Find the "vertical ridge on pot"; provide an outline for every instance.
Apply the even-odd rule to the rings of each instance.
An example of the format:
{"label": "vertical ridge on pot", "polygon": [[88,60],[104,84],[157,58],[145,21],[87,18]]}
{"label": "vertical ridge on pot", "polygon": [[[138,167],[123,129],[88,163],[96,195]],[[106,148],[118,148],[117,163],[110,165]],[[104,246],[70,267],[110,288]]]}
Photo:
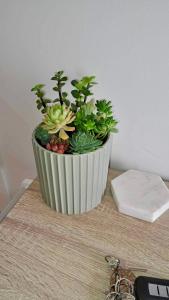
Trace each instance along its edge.
{"label": "vertical ridge on pot", "polygon": [[47,176],[45,177],[47,177],[48,187],[49,203],[49,206],[54,209],[55,207],[55,205],[53,203],[53,198],[54,198],[52,194],[53,187],[54,186],[49,183],[52,181],[51,168],[50,154],[46,151],[43,152],[43,153],[45,161],[46,172]]}
{"label": "vertical ridge on pot", "polygon": [[58,174],[57,169],[56,158],[53,153],[53,155],[51,155],[51,165],[52,179],[54,195],[54,198],[56,210],[57,211],[59,212],[61,210],[60,197],[60,193],[58,179]]}
{"label": "vertical ridge on pot", "polygon": [[99,169],[99,151],[96,151],[96,152],[93,157],[93,183],[92,200],[92,207],[96,207],[97,205],[97,199],[98,189],[98,185]]}
{"label": "vertical ridge on pot", "polygon": [[40,188],[42,193],[42,197],[44,197],[45,196],[44,187],[42,173],[40,162],[39,160],[38,149],[36,145],[33,140],[32,140],[35,159],[36,166],[38,175],[39,182],[40,184]]}
{"label": "vertical ridge on pot", "polygon": [[106,144],[105,150],[106,160],[106,164],[107,168],[104,169],[104,173],[103,186],[103,193],[106,187],[107,181],[108,169],[110,156],[112,144],[112,135],[110,135],[109,140],[110,138],[110,142]]}
{"label": "vertical ridge on pot", "polygon": [[91,208],[94,207],[95,207],[94,202],[94,194],[93,196],[94,193],[94,189],[95,187],[94,182],[95,184],[94,179],[94,173],[95,169],[94,171],[95,160],[95,156],[93,153],[92,158],[92,179],[91,194]]}
{"label": "vertical ridge on pot", "polygon": [[89,153],[87,156],[87,170],[86,174],[87,178],[87,187],[86,191],[87,199],[87,211],[91,209],[92,207],[92,194],[93,178],[93,153]]}
{"label": "vertical ridge on pot", "polygon": [[36,146],[35,146],[36,148],[36,152],[39,158],[39,166],[38,173],[39,181],[41,176],[42,180],[40,187],[41,186],[43,186],[42,191],[43,192],[42,195],[43,200],[47,203],[46,196],[47,198],[47,194],[45,182],[45,177],[43,165],[43,160],[41,158],[41,154],[40,149]]}
{"label": "vertical ridge on pot", "polygon": [[54,153],[53,155],[54,165],[55,170],[54,173],[55,171],[55,176],[56,180],[55,183],[56,187],[55,192],[56,192],[55,196],[55,200],[57,203],[58,208],[58,212],[62,212],[61,199],[60,189],[59,178],[59,173],[58,166],[57,157]]}
{"label": "vertical ridge on pot", "polygon": [[[104,167],[102,167],[102,172],[101,176],[102,174],[101,181],[101,197],[103,196],[105,187],[105,174]],[[106,146],[103,150],[102,156],[103,162],[102,161],[102,166],[107,165],[107,160],[106,158],[108,155],[107,147]]]}
{"label": "vertical ridge on pot", "polygon": [[102,183],[103,167],[103,161],[104,151],[102,148],[103,152],[102,150],[101,152],[99,148],[99,171],[98,186],[98,191],[97,204],[99,204],[101,200],[103,191],[102,190],[103,183]]}
{"label": "vertical ridge on pot", "polygon": [[73,214],[74,210],[73,192],[73,176],[72,161],[72,157],[68,156],[65,156],[65,185],[66,194],[67,208],[68,214]]}
{"label": "vertical ridge on pot", "polygon": [[80,195],[81,209],[81,213],[85,212],[86,210],[87,204],[86,206],[87,199],[86,195],[87,181],[87,171],[86,173],[87,168],[86,167],[87,155],[82,155],[84,156],[80,156]]}
{"label": "vertical ridge on pot", "polygon": [[66,199],[65,182],[66,181],[65,178],[66,178],[65,174],[64,157],[63,155],[57,155],[58,174],[59,181],[60,195],[61,203],[61,207],[62,213],[67,213],[67,203]]}
{"label": "vertical ridge on pot", "polygon": [[79,190],[80,192],[79,186],[80,182],[79,177],[79,155],[74,155],[73,157],[72,155],[73,169],[73,186],[74,202],[74,213],[76,214],[80,213],[80,208],[79,203],[80,199],[80,195]]}
{"label": "vertical ridge on pot", "polygon": [[44,198],[46,203],[50,206],[49,199],[49,190],[47,182],[47,177],[46,166],[44,162],[45,162],[44,152],[43,150],[39,148],[39,152],[40,158],[41,166],[43,177],[43,181],[45,189],[45,196]]}
{"label": "vertical ridge on pot", "polygon": [[50,181],[52,182],[51,187],[51,196],[53,209],[56,210],[56,206],[55,195],[55,183],[53,169],[53,155],[50,155],[48,151],[49,166],[50,176]]}
{"label": "vertical ridge on pot", "polygon": [[78,169],[79,175],[79,215],[81,213],[82,209],[82,202],[81,199],[82,201],[81,196],[81,182],[82,178],[81,173],[81,160],[80,156],[78,157],[79,163],[79,171]]}
{"label": "vertical ridge on pot", "polygon": [[100,152],[98,149],[97,154],[97,162],[96,163],[98,167],[98,171],[96,177],[97,177],[97,181],[96,196],[96,200],[95,205],[97,206],[98,205],[99,191],[99,184],[100,170],[101,166],[100,165]]}

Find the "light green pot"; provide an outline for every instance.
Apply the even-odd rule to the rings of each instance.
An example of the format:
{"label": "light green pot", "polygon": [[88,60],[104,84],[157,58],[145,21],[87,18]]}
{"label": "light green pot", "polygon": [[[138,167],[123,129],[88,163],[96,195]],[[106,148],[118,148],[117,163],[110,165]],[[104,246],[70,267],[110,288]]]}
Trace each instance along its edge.
{"label": "light green pot", "polygon": [[49,151],[44,148],[37,142],[33,133],[32,141],[33,145],[35,159],[42,197],[46,204],[58,212],[69,214],[78,214],[86,212],[97,206],[100,203],[106,187],[107,178],[110,154],[112,143],[112,137],[110,136],[102,147],[95,151],[89,153],[76,155],[68,154],[59,154]]}

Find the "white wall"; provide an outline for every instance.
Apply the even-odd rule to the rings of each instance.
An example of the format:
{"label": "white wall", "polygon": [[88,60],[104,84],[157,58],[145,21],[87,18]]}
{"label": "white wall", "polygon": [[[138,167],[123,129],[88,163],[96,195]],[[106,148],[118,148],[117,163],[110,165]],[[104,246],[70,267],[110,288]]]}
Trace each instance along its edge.
{"label": "white wall", "polygon": [[[116,115],[119,120],[119,134],[114,137],[114,146],[112,152],[111,165],[121,169],[136,168],[155,172],[169,179],[169,165],[168,161],[169,147],[169,90],[168,86],[169,76],[169,0],[45,0],[0,0],[0,106],[6,109],[6,116],[0,124],[0,132],[5,140],[5,146],[1,138],[1,157],[6,157],[3,162],[10,175],[10,180],[15,187],[19,184],[15,180],[15,170],[19,173],[18,179],[35,176],[35,169],[31,145],[31,132],[36,123],[40,120],[40,116],[36,109],[30,89],[36,82],[49,83],[49,79],[55,70],[62,69],[72,78],[86,74],[95,74],[100,85],[95,88],[96,97],[106,97],[112,100]],[[8,158],[12,159],[13,155],[18,159],[15,167],[10,166]],[[7,131],[6,127],[7,123],[9,127]]]}

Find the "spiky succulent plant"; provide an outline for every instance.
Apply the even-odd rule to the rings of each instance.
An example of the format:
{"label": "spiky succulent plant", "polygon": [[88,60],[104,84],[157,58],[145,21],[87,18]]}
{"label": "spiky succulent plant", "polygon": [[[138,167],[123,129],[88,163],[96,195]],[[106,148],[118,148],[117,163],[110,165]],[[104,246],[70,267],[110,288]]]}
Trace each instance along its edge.
{"label": "spiky succulent plant", "polygon": [[73,134],[71,138],[70,139],[70,151],[75,154],[81,154],[89,152],[91,152],[97,149],[102,145],[102,141],[96,138],[95,136],[88,132],[89,133],[81,132],[80,131],[78,132]]}
{"label": "spiky succulent plant", "polygon": [[106,136],[112,132],[117,132],[116,126],[118,122],[114,119],[112,109],[112,105],[111,101],[108,101],[105,99],[101,100],[97,100],[96,104],[97,110],[95,125],[95,133],[98,139],[99,138],[104,139]]}
{"label": "spiky succulent plant", "polygon": [[112,105],[111,101],[109,101],[105,99],[100,99],[102,100],[97,100],[96,103],[97,111],[97,115],[105,119],[105,118],[110,117],[112,117]]}
{"label": "spiky succulent plant", "polygon": [[60,104],[56,104],[52,106],[47,108],[47,112],[44,116],[43,121],[41,126],[46,130],[47,130],[49,134],[54,134],[58,133],[60,138],[64,140],[68,139],[69,137],[66,131],[74,131],[76,127],[66,126],[74,121],[75,117],[74,113],[70,110],[70,108],[65,106],[65,104],[61,105]]}

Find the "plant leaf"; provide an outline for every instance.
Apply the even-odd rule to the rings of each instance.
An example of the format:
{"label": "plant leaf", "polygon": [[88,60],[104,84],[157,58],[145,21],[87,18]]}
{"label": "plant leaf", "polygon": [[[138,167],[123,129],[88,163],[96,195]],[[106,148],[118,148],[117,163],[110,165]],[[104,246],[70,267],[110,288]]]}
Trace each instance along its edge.
{"label": "plant leaf", "polygon": [[102,145],[102,141],[95,138],[92,134],[79,131],[79,132],[73,134],[71,138],[70,139],[70,149],[72,153],[77,153],[81,154],[89,152],[91,152],[97,149]]}
{"label": "plant leaf", "polygon": [[41,89],[46,85],[42,84],[37,84],[33,87],[32,87],[31,91],[37,91]]}
{"label": "plant leaf", "polygon": [[77,99],[78,97],[79,99],[80,94],[78,90],[72,90],[71,93],[73,97]]}

